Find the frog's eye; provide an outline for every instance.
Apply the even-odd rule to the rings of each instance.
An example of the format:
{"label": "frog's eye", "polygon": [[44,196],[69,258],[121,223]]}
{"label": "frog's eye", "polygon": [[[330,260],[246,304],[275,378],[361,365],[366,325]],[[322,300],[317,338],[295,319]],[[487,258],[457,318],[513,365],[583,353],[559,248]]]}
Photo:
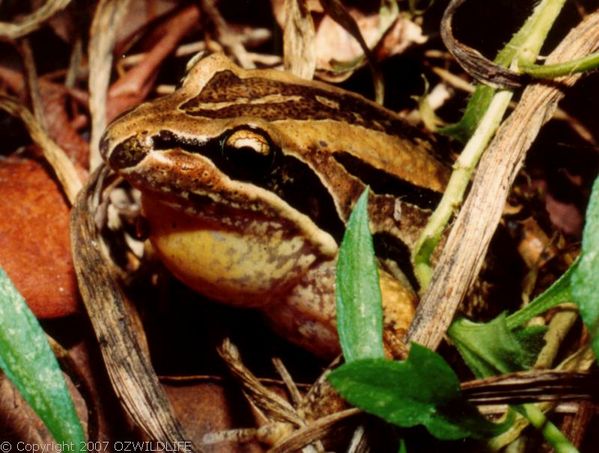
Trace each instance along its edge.
{"label": "frog's eye", "polygon": [[262,156],[268,156],[270,153],[270,145],[267,139],[261,134],[251,130],[245,129],[239,129],[230,134],[224,141],[224,146],[230,148],[239,150],[244,149],[251,150]]}
{"label": "frog's eye", "polygon": [[255,180],[266,177],[272,169],[276,154],[276,149],[265,132],[258,129],[242,128],[230,131],[227,135],[221,138],[221,151],[220,156],[215,159],[221,162],[222,167],[229,176],[241,180]]}

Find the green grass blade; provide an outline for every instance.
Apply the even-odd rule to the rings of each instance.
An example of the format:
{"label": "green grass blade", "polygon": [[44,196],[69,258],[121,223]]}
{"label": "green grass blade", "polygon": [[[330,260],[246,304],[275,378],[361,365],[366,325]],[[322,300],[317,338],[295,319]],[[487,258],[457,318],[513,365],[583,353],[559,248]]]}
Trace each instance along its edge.
{"label": "green grass blade", "polygon": [[337,325],[342,351],[347,362],[358,359],[384,357],[382,334],[382,307],[378,273],[374,252],[372,237],[369,230],[367,206],[368,188],[360,197],[350,217],[338,256],[336,288]]}
{"label": "green grass blade", "polygon": [[44,332],[25,302],[4,271],[0,267],[0,367],[44,423],[58,443],[72,443],[78,449],[85,440],[84,434],[61,371],[48,343]]}
{"label": "green grass blade", "polygon": [[587,210],[582,243],[582,249],[578,264],[572,277],[571,285],[572,295],[579,308],[582,319],[588,329],[591,336],[591,345],[596,357],[599,358],[599,177],[594,183],[589,204]]}

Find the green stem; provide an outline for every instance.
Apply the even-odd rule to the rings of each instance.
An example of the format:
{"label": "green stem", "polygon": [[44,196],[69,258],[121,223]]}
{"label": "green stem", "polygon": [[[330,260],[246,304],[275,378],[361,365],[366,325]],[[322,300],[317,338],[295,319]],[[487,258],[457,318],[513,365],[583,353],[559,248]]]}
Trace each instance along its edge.
{"label": "green stem", "polygon": [[552,79],[558,77],[591,70],[599,67],[599,53],[595,53],[588,56],[566,62],[548,65],[523,65],[519,68],[521,73],[529,75],[534,78],[547,79]]}
{"label": "green stem", "polygon": [[[468,184],[479,160],[484,150],[495,133],[507,109],[513,93],[509,91],[500,91],[495,93],[488,107],[471,138],[466,145],[460,157],[454,166],[454,170],[442,199],[412,250],[412,259],[415,275],[419,282],[422,292],[426,289],[432,277],[432,268],[430,262],[430,258],[440,239],[447,223],[457,208],[461,205]],[[498,55],[496,61],[507,66],[516,60],[522,65],[534,62],[552,25],[564,4],[566,0],[543,0],[535,9],[533,14]]]}
{"label": "green stem", "polygon": [[413,257],[414,269],[415,274],[422,288],[427,288],[433,271],[430,266],[430,256],[440,238],[445,226],[455,210],[459,207],[473,171],[483,151],[488,144],[500,123],[513,95],[512,91],[500,91],[494,95],[488,108],[481,120],[476,130],[456,162],[444,195],[436,209],[431,216],[416,245]]}
{"label": "green stem", "polygon": [[567,0],[546,0],[539,4],[535,9],[533,14],[534,22],[529,30],[529,32],[525,38],[523,44],[518,50],[516,56],[519,66],[533,63],[536,59],[545,41],[546,37]]}
{"label": "green stem", "polygon": [[554,448],[557,453],[578,453],[578,450],[565,436],[545,415],[543,411],[533,404],[526,404],[513,407],[530,421],[529,422],[536,428],[539,429],[548,443]]}

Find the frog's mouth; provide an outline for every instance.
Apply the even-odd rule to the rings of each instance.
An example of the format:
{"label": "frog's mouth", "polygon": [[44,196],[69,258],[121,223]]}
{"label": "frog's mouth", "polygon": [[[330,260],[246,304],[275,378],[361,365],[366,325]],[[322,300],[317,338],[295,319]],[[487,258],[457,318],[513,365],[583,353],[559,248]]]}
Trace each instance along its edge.
{"label": "frog's mouth", "polygon": [[281,231],[306,238],[319,252],[320,256],[335,256],[337,249],[337,241],[330,233],[315,222],[313,218],[299,210],[273,191],[250,182],[232,179],[217,167],[213,160],[199,153],[192,153],[177,145],[158,149],[152,149],[138,164],[119,171],[146,197],[150,197],[182,212],[193,216],[202,222],[206,222],[208,228],[220,230],[242,230],[251,225],[278,225]]}

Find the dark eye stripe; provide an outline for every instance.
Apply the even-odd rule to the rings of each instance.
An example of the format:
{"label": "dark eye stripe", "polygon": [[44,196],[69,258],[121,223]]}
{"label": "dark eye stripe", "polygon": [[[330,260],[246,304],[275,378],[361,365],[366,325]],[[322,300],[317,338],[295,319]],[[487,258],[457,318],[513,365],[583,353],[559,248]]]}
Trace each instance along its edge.
{"label": "dark eye stripe", "polygon": [[343,221],[339,217],[331,194],[310,167],[293,156],[286,156],[272,142],[270,155],[265,156],[250,148],[239,149],[222,147],[232,130],[220,137],[204,143],[199,143],[188,140],[183,141],[168,131],[162,131],[153,137],[154,150],[158,151],[178,148],[190,153],[203,155],[212,161],[219,170],[233,179],[253,184],[276,194],[297,210],[310,217],[318,227],[332,235],[338,243],[341,239],[345,228]]}

